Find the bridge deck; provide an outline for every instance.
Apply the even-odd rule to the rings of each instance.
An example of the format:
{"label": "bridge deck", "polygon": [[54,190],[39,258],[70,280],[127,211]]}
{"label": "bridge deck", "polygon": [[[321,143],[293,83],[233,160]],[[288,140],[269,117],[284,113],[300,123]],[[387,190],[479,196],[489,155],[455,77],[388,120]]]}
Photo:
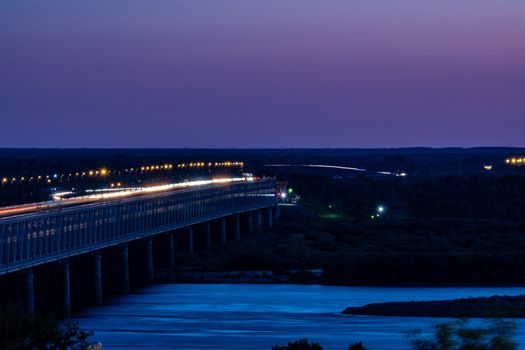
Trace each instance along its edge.
{"label": "bridge deck", "polygon": [[187,226],[237,213],[269,207],[276,204],[275,180],[270,179],[223,185],[206,186],[202,188],[169,192],[67,208],[57,211],[50,211],[0,219],[0,275],[76,255]]}

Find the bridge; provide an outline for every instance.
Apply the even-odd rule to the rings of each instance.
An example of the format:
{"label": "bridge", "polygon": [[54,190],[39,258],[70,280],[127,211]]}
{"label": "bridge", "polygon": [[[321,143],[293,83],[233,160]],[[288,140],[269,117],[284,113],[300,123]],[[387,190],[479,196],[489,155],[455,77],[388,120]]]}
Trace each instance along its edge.
{"label": "bridge", "polygon": [[[229,237],[239,240],[243,231],[250,232],[258,229],[264,224],[272,228],[274,218],[278,216],[275,179],[263,179],[253,181],[203,186],[198,188],[163,192],[25,214],[0,219],[0,269],[1,287],[14,291],[13,295],[21,296],[27,312],[33,314],[38,303],[52,310],[57,310],[51,299],[56,299],[62,316],[67,317],[71,315],[72,298],[80,304],[102,304],[105,295],[120,293],[129,293],[133,280],[149,283],[153,282],[156,265],[171,268],[175,266],[175,250],[181,246],[190,255],[199,247],[211,248],[214,242],[225,243]],[[47,290],[39,294],[38,288]],[[215,227],[218,234],[212,236]]]}

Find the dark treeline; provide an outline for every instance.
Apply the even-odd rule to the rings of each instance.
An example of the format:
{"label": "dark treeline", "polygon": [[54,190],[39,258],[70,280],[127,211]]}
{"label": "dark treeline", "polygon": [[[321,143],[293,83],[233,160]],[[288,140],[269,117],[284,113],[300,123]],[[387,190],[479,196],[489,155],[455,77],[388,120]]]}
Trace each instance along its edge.
{"label": "dark treeline", "polygon": [[[289,176],[290,184],[303,197],[300,207],[282,207],[282,220],[274,232],[253,236],[239,242],[232,242],[219,251],[201,254],[200,259],[204,268],[215,270],[262,269],[300,269],[323,268],[322,282],[330,284],[475,284],[524,283],[525,273],[522,267],[525,263],[525,177],[513,176],[486,176],[431,178],[373,178],[361,176],[343,179],[295,174]],[[387,208],[384,214],[373,219],[378,203]],[[306,283],[309,277],[305,273],[302,277]]]}
{"label": "dark treeline", "polygon": [[297,173],[289,175],[290,181],[306,202],[318,210],[330,210],[353,221],[359,222],[369,218],[379,204],[383,204],[387,210],[385,220],[391,219],[434,218],[479,219],[519,223],[525,223],[525,176],[521,175],[490,176],[484,175],[433,177],[369,177],[362,175],[352,178],[331,178],[323,176],[312,176]]}
{"label": "dark treeline", "polygon": [[[428,148],[408,148],[404,149],[144,149],[0,149],[0,180],[6,179],[0,188],[0,205],[6,205],[47,200],[52,187],[61,190],[106,186],[113,182],[119,182],[130,187],[144,181],[157,182],[183,178],[203,176],[207,173],[188,168],[183,172],[153,172],[145,176],[136,177],[136,173],[128,171],[143,165],[188,162],[207,162],[242,161],[247,165],[243,170],[263,174],[272,174],[288,177],[291,170],[296,172],[297,168],[276,168],[266,166],[274,163],[293,164],[325,164],[358,167],[370,170],[369,175],[377,171],[408,172],[409,176],[420,176],[471,175],[487,173],[482,167],[487,164],[493,165],[494,169],[488,173],[498,175],[519,175],[525,173],[525,167],[512,167],[503,163],[506,157],[525,154],[525,150],[517,148],[473,148],[469,149],[455,148],[432,149]],[[301,171],[310,174],[327,174],[345,177],[352,177],[359,173],[348,171],[337,171],[324,169],[302,168]],[[114,171],[111,175],[101,179],[81,177],[82,172],[106,168]],[[425,200],[426,188],[420,188],[423,194],[418,198],[421,202]],[[442,206],[454,211],[454,207],[441,202]],[[417,205],[422,210],[432,210],[426,205]],[[45,176],[50,176],[50,183]],[[215,174],[220,169],[214,169]],[[402,196],[404,192],[397,192]]]}

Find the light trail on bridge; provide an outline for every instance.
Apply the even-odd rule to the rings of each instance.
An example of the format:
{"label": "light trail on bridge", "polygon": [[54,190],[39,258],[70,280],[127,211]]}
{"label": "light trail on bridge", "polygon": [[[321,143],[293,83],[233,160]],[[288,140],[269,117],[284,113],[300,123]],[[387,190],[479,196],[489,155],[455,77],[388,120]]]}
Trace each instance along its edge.
{"label": "light trail on bridge", "polygon": [[74,194],[74,192],[68,191],[56,193],[52,196],[53,200],[47,201],[0,208],[0,217],[6,217],[43,211],[57,209],[67,206],[72,206],[92,203],[109,200],[169,191],[218,184],[223,184],[247,181],[254,181],[253,177],[250,176],[246,177],[221,178],[202,180],[187,181],[175,183],[145,187],[138,187],[115,189],[106,189],[86,190],[86,192],[91,194],[65,198],[66,195]]}

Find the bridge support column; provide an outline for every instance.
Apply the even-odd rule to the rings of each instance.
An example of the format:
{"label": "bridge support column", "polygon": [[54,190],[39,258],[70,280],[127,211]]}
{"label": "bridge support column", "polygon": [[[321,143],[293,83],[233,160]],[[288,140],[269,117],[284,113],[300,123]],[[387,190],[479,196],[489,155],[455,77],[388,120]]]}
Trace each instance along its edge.
{"label": "bridge support column", "polygon": [[62,297],[63,303],[63,316],[66,318],[71,318],[71,301],[70,268],[70,264],[68,260],[62,262],[61,269],[62,267],[63,287],[63,293]]}
{"label": "bridge support column", "polygon": [[147,279],[148,283],[152,283],[154,279],[154,275],[153,254],[153,242],[151,237],[147,238],[146,239],[146,263]]}
{"label": "bridge support column", "polygon": [[174,268],[175,266],[175,239],[174,234],[173,232],[169,232],[168,235],[168,263],[170,268]]}
{"label": "bridge support column", "polygon": [[102,268],[101,259],[102,257],[100,252],[96,252],[93,256],[94,279],[94,290],[95,304],[97,305],[101,305],[103,300],[102,287]]}
{"label": "bridge support column", "polygon": [[206,237],[206,247],[209,249],[211,249],[211,227],[209,222],[205,223],[204,224],[204,229]]}
{"label": "bridge support column", "polygon": [[226,242],[226,221],[227,220],[223,219],[221,221],[221,240],[222,244],[225,244]]}
{"label": "bridge support column", "polygon": [[248,232],[251,233],[253,232],[253,216],[252,212],[250,212],[247,214],[248,226]]}
{"label": "bridge support column", "polygon": [[190,228],[187,228],[187,236],[189,253],[192,254],[194,253],[193,233],[193,231],[192,227],[188,227]]}
{"label": "bridge support column", "polygon": [[240,240],[240,217],[239,215],[235,215],[234,220],[235,228],[234,226],[235,234],[235,240]]}
{"label": "bridge support column", "polygon": [[280,216],[280,209],[279,205],[276,205],[274,209],[274,219],[275,221],[279,220]]}
{"label": "bridge support column", "polygon": [[267,225],[269,229],[272,229],[273,227],[273,207],[272,209],[271,207],[267,209]]}
{"label": "bridge support column", "polygon": [[121,289],[123,293],[128,294],[130,293],[130,285],[129,262],[129,250],[127,245],[125,244],[120,247],[121,265]]}
{"label": "bridge support column", "polygon": [[262,225],[262,214],[260,210],[257,210],[256,213],[256,229],[259,230],[261,229]]}
{"label": "bridge support column", "polygon": [[34,282],[34,278],[33,271],[32,269],[28,269],[25,273],[25,278],[26,300],[25,310],[27,314],[31,316],[34,315],[35,311],[35,305]]}

